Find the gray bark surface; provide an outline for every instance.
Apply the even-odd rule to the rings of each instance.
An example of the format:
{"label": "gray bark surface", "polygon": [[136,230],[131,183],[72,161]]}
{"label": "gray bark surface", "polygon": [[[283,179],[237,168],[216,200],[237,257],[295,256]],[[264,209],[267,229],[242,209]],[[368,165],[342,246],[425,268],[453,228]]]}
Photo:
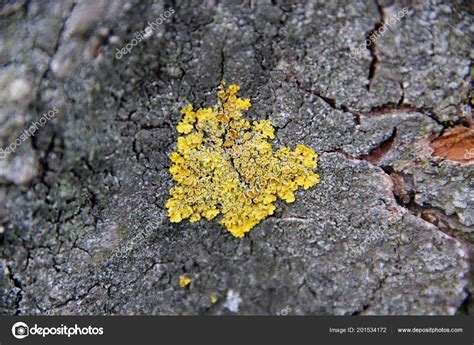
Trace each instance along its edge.
{"label": "gray bark surface", "polygon": [[[22,1],[0,4],[0,142],[4,148],[14,142],[29,125],[56,106],[58,113],[5,159],[0,159],[0,314],[146,314],[278,314],[285,309],[290,315],[414,314],[472,314],[474,232],[473,160],[461,162],[433,156],[432,141],[457,126],[472,127],[471,86],[474,29],[472,3],[457,1],[354,1],[207,1],[167,3],[117,0],[76,2],[68,1]],[[190,103],[204,107],[215,103],[217,87],[222,79],[241,86],[241,95],[250,98],[253,106],[246,115],[252,119],[270,119],[276,128],[275,146],[305,144],[320,154],[318,169],[322,182],[309,190],[297,191],[295,203],[277,202],[277,212],[260,223],[243,239],[234,238],[216,221],[169,223],[165,206],[171,182],[169,154],[173,151],[177,135],[175,127],[181,116],[179,110]],[[361,53],[360,59],[351,57],[349,47],[363,44],[369,33],[406,6],[408,13]],[[172,7],[176,12],[119,60],[115,53],[133,39],[135,34]],[[193,279],[189,287],[181,288],[177,282],[183,273]],[[212,294],[219,298],[216,304],[209,299]]]}

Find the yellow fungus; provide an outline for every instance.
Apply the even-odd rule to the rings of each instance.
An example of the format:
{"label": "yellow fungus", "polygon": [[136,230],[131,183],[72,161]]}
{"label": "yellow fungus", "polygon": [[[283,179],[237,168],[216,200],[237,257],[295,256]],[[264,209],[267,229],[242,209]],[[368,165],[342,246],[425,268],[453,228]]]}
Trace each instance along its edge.
{"label": "yellow fungus", "polygon": [[240,89],[241,88],[237,85],[230,85],[228,89],[228,93],[229,95],[233,95],[237,94],[237,93]]}
{"label": "yellow fungus", "polygon": [[192,279],[184,275],[180,275],[179,280],[179,286],[183,288],[189,285],[192,281]]}
{"label": "yellow fungus", "polygon": [[218,299],[217,295],[213,294],[210,296],[211,303],[213,304],[217,303]]}
{"label": "yellow fungus", "polygon": [[217,118],[218,121],[223,122],[229,122],[229,117],[223,114],[218,114],[216,118]]}
{"label": "yellow fungus", "polygon": [[229,132],[229,137],[230,135],[231,139],[235,140],[238,139],[239,136],[238,136],[237,132],[236,132],[232,130],[232,131]]}
{"label": "yellow fungus", "polygon": [[[295,202],[295,191],[299,188],[307,189],[319,183],[319,177],[313,170],[317,165],[317,154],[306,145],[297,145],[293,152],[288,146],[274,151],[268,140],[275,138],[275,130],[269,120],[253,121],[252,124],[244,118],[241,111],[251,108],[250,100],[239,98],[237,94],[240,88],[236,85],[231,85],[227,88],[221,84],[218,93],[218,102],[213,108],[201,108],[195,111],[191,104],[182,110],[183,118],[177,126],[177,131],[181,134],[178,138],[175,151],[169,156],[172,164],[169,170],[176,184],[170,191],[170,197],[166,204],[171,222],[179,222],[186,218],[191,222],[197,222],[203,217],[210,220],[222,213],[220,222],[236,237],[242,237],[256,225],[275,211],[274,203],[278,197],[287,202]],[[190,283],[190,278],[182,282]]]}
{"label": "yellow fungus", "polygon": [[225,99],[227,95],[225,91],[224,90],[220,90],[219,92],[218,90],[217,96],[222,99]]}

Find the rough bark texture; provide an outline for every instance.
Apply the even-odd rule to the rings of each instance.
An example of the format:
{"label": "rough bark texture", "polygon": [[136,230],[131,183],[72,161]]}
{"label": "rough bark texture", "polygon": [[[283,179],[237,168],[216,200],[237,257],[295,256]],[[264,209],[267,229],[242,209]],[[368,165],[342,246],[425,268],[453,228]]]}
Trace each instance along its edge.
{"label": "rough bark texture", "polygon": [[[77,2],[69,1],[19,1],[0,4],[0,142],[4,149],[45,112],[57,107],[57,115],[0,162],[0,238],[2,242],[0,268],[0,314],[275,314],[284,309],[292,314],[438,314],[473,313],[472,296],[474,289],[472,269],[474,212],[471,96],[473,17],[472,3],[456,1],[358,1],[348,5],[345,1],[206,1],[170,3],[114,0]],[[276,214],[260,223],[244,239],[235,239],[216,222],[170,224],[164,207],[171,184],[169,153],[173,150],[181,108],[187,104],[211,105],[221,79],[241,85],[243,96],[253,99],[249,118],[270,118],[277,128],[275,146],[305,144],[321,154],[318,170],[322,182],[310,190],[298,192],[294,204],[278,203]],[[349,47],[359,44],[405,6],[409,13],[364,50],[360,58],[351,58]],[[117,60],[116,52],[171,6],[176,12],[130,52]],[[463,138],[438,140],[455,127],[462,127]],[[182,273],[193,279],[189,287],[181,288],[177,282]],[[211,303],[210,294],[218,295],[217,303]],[[468,156],[458,157],[463,148]]]}

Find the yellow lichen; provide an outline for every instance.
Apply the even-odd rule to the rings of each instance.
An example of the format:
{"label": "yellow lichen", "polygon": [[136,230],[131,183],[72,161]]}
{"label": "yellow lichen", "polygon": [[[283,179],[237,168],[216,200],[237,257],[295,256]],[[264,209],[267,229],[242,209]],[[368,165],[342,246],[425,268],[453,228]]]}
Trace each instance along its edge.
{"label": "yellow lichen", "polygon": [[191,104],[182,110],[183,117],[177,126],[177,131],[182,135],[178,137],[177,148],[170,156],[172,163],[170,171],[176,184],[170,191],[170,198],[166,204],[171,222],[179,222],[186,218],[191,222],[197,222],[203,217],[210,221],[222,212],[221,223],[236,237],[241,237],[262,220],[273,213],[275,209],[274,203],[278,197],[288,202],[296,201],[294,193],[299,187],[307,189],[319,182],[319,177],[313,170],[317,165],[317,154],[311,149],[303,145],[297,145],[294,151],[287,147],[282,147],[275,152],[267,140],[275,138],[274,128],[269,120],[254,121],[251,123],[243,117],[241,110],[248,110],[251,106],[250,100],[236,97],[240,86],[230,85],[227,89],[222,84],[217,94],[218,102],[213,108],[201,108],[195,111]]}
{"label": "yellow lichen", "polygon": [[210,297],[211,303],[213,304],[217,303],[218,299],[218,296],[216,294],[212,294]]}
{"label": "yellow lichen", "polygon": [[180,287],[184,288],[185,287],[189,285],[192,281],[192,279],[184,275],[180,275],[179,279],[179,283]]}

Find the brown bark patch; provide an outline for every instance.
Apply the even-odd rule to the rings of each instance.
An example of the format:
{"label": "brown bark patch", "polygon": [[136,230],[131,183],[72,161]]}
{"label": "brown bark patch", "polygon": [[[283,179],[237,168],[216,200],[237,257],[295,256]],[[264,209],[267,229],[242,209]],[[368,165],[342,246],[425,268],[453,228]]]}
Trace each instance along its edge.
{"label": "brown bark patch", "polygon": [[431,142],[431,146],[434,150],[431,156],[437,157],[441,157],[445,159],[465,163],[470,162],[474,160],[474,130],[463,126],[457,126],[447,131],[441,136]]}

